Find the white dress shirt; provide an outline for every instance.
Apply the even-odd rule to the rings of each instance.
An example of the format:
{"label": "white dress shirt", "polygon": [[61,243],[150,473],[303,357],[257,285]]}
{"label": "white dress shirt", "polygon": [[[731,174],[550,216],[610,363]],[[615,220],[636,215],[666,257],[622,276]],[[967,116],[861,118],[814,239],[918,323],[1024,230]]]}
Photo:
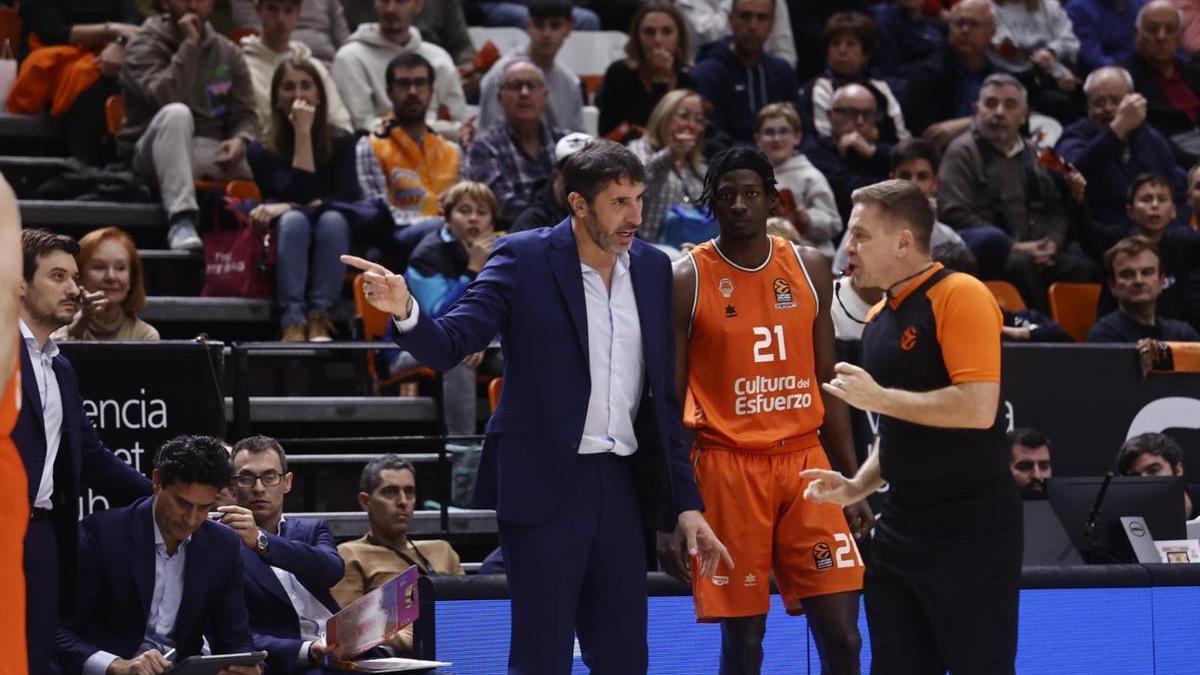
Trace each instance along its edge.
{"label": "white dress shirt", "polygon": [[628,253],[620,255],[613,269],[610,292],[599,273],[585,264],[581,264],[587,318],[589,363],[591,387],[583,432],[578,452],[583,455],[610,452],[626,457],[636,451],[637,443],[633,428],[643,384],[644,362],[639,316],[631,279]]}
{"label": "white dress shirt", "polygon": [[[183,591],[187,545],[190,541],[190,536],[180,543],[175,555],[168,555],[165,542],[156,520],[152,516],[155,546],[155,580],[144,637],[139,653],[157,648],[164,653],[174,646],[174,630]],[[104,675],[108,667],[119,656],[100,650],[88,658],[83,667],[83,675]]]}
{"label": "white dress shirt", "polygon": [[[326,623],[333,615],[324,604],[319,600],[289,571],[279,567],[270,566],[282,586],[299,618],[299,631],[303,642],[299,652],[299,661],[307,662],[312,642],[325,636]],[[278,531],[281,536],[284,521],[281,517]]]}
{"label": "white dress shirt", "polygon": [[[587,320],[589,363],[591,387],[583,432],[578,451],[580,455],[610,452],[623,456],[633,455],[637,448],[633,426],[641,396],[644,376],[644,359],[638,309],[631,279],[629,254],[619,256],[613,270],[610,293],[598,272],[581,262]],[[403,320],[392,317],[399,333],[411,331],[418,323],[419,305],[413,297],[412,312]]]}
{"label": "white dress shirt", "polygon": [[49,338],[44,345],[38,345],[32,332],[22,318],[19,322],[21,334],[26,344],[37,384],[42,407],[46,445],[46,454],[38,489],[33,504],[35,508],[52,509],[53,481],[54,466],[61,441],[63,421],[63,408],[59,383],[53,369],[53,360],[59,353],[59,346]]}

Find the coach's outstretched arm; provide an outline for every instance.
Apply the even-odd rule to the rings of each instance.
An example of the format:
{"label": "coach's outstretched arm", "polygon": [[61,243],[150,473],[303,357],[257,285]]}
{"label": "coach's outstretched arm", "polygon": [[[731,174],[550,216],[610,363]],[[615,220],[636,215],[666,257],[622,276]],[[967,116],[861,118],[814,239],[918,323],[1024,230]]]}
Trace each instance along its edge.
{"label": "coach's outstretched arm", "polygon": [[449,312],[436,320],[418,305],[402,275],[393,273],[383,266],[355,256],[341,255],[340,262],[363,271],[363,289],[366,299],[374,308],[392,315],[404,337],[396,339],[399,345],[413,354],[422,364],[440,371],[456,366],[465,358],[486,348],[507,322],[514,297],[516,255],[509,243],[500,239],[486,265]]}

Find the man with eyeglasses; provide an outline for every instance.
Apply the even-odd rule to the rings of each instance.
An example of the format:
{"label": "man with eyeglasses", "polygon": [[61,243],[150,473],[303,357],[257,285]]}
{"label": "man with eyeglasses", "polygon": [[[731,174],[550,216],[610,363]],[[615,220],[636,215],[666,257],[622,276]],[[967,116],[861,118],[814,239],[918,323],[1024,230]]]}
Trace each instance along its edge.
{"label": "man with eyeglasses", "polygon": [[884,180],[890,169],[891,144],[880,141],[876,121],[876,100],[871,91],[859,84],[847,84],[835,91],[832,97],[829,117],[831,136],[827,137],[811,134],[805,138],[804,153],[825,176],[831,186],[842,220],[848,219],[851,208],[851,194],[855,189]]}
{"label": "man with eyeglasses", "polygon": [[423,236],[440,225],[438,201],[442,193],[459,181],[461,157],[458,147],[432,131],[426,120],[426,113],[438,73],[428,60],[416,53],[406,53],[393,58],[386,66],[385,80],[392,109],[368,134],[359,139],[356,148],[356,171],[363,197],[387,203],[395,228],[390,238],[386,236],[378,243],[393,264],[400,267]]}
{"label": "man with eyeglasses", "polygon": [[288,471],[285,451],[275,439],[256,435],[234,444],[231,456],[237,505],[219,507],[211,516],[236,531],[242,544],[241,557],[245,569],[244,590],[254,648],[268,651],[268,667],[272,673],[293,673],[308,672],[324,663],[327,651],[324,632],[326,621],[340,609],[329,590],[342,578],[344,564],[337,552],[332,534],[324,521],[283,517],[283,498],[291,489],[294,474]]}
{"label": "man with eyeglasses", "polygon": [[504,122],[484,132],[469,145],[465,175],[471,180],[486,184],[493,190],[498,202],[497,229],[505,229],[530,203],[537,189],[551,181],[554,167],[554,149],[557,141],[569,133],[546,122],[543,116],[548,102],[546,80],[542,69],[526,58],[516,56],[501,72],[497,97],[504,114]]}
{"label": "man with eyeglasses", "polygon": [[1017,287],[1028,306],[1048,315],[1049,309],[1047,290],[1052,282],[1091,282],[1099,274],[1074,243],[1069,250],[1065,241],[1069,226],[1065,204],[1049,172],[1036,161],[1036,149],[1022,138],[1020,130],[1029,113],[1025,87],[1010,74],[993,74],[983,81],[971,132],[958,137],[948,148],[941,165],[938,218],[958,231],[979,262],[980,279],[1006,279]]}
{"label": "man with eyeglasses", "polygon": [[[436,76],[429,79],[430,91],[426,99],[426,115],[432,127],[440,133],[453,135],[466,116],[466,100],[457,68],[452,58],[443,48],[422,39],[421,32],[412,24],[427,0],[374,0],[374,7],[378,22],[361,24],[338,51],[333,62],[332,75],[356,129],[373,129],[377,121],[388,113],[392,106],[390,82],[386,81],[383,66],[396,56],[415,53],[427,60]],[[450,120],[439,120],[439,111],[444,106]]]}
{"label": "man with eyeglasses", "polygon": [[548,92],[548,104],[544,114],[551,127],[558,127],[571,131],[583,131],[583,101],[579,76],[556,57],[573,30],[572,9],[573,3],[569,0],[533,0],[527,4],[529,16],[527,29],[529,45],[501,58],[488,72],[481,82],[480,109],[477,124],[479,129],[486,130],[504,122],[504,115],[497,95],[505,67],[514,58],[523,56],[542,69]]}

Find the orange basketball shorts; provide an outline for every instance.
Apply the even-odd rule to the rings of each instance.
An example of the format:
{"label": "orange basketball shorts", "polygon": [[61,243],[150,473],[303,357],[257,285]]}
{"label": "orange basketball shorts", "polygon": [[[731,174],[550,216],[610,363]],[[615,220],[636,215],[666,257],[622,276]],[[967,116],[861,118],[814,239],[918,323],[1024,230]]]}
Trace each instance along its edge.
{"label": "orange basketball shorts", "polygon": [[698,622],[769,613],[770,577],[772,571],[789,614],[801,614],[803,598],[862,589],[864,569],[859,552],[840,506],[807,502],[802,495],[808,482],[797,475],[807,468],[831,468],[821,445],[807,447],[752,451],[714,447],[695,447],[692,452],[693,469],[706,506],[705,517],[730,554],[736,567],[729,569],[722,563],[711,577],[699,578],[697,563],[693,560],[693,591]]}

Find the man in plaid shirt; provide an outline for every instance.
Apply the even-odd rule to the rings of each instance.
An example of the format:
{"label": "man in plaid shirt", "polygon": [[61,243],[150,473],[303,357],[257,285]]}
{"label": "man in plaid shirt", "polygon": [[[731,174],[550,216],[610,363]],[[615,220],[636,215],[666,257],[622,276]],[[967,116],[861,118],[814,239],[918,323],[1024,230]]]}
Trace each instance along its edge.
{"label": "man in plaid shirt", "polygon": [[505,117],[504,124],[495,126],[474,140],[468,148],[466,176],[470,179],[488,185],[495,194],[499,205],[498,220],[507,225],[530,204],[531,198],[540,187],[552,179],[555,144],[567,131],[551,127],[543,121],[543,113],[548,103],[548,93],[542,70],[527,59],[517,57],[505,67],[497,96]]}

